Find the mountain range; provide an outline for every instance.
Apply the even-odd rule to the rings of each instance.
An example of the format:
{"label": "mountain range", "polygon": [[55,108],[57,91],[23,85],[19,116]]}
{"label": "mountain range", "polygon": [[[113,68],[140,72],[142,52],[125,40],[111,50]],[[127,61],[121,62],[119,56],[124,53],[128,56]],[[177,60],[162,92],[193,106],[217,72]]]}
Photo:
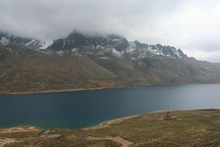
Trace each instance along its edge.
{"label": "mountain range", "polygon": [[129,41],[124,37],[116,34],[104,35],[86,35],[75,31],[71,33],[65,38],[52,41],[43,41],[35,39],[21,37],[0,32],[0,79],[1,83],[0,88],[1,93],[20,92],[33,92],[59,90],[85,89],[107,87],[124,87],[148,84],[180,84],[203,83],[220,83],[220,64],[216,63],[212,63],[205,61],[199,61],[194,58],[189,57],[185,54],[181,50],[171,46],[166,46],[159,44],[151,45],[137,41]]}

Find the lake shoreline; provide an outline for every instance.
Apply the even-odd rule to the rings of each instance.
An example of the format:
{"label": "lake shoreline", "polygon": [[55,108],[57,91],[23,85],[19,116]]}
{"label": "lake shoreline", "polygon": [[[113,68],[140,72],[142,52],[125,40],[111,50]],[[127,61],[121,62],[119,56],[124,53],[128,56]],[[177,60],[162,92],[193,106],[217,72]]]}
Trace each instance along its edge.
{"label": "lake shoreline", "polygon": [[[4,91],[0,91],[0,95],[9,95],[24,94],[37,94],[52,93],[59,93],[68,92],[83,91],[98,90],[104,89],[108,89],[123,88],[130,88],[140,86],[142,85],[137,85],[135,86],[129,86],[113,87],[105,87],[89,88],[84,88],[70,89],[54,90],[37,91],[21,92],[14,92]],[[150,83],[149,85],[151,85]],[[144,86],[143,84],[142,86]]]}
{"label": "lake shoreline", "polygon": [[219,85],[220,83],[173,83],[175,84],[169,83],[160,84],[162,83],[158,84],[160,83],[156,84],[148,84],[136,85],[130,86],[110,87],[104,87],[88,88],[83,88],[69,89],[55,90],[51,90],[35,91],[19,92],[2,91],[0,91],[0,95],[8,95],[6,94],[10,95],[23,94],[36,94],[53,93],[59,93],[68,92],[83,91],[96,90],[107,89],[124,88],[132,88],[140,86],[158,86],[162,85],[160,86],[169,85],[198,85],[196,84],[201,85]]}
{"label": "lake shoreline", "polygon": [[[102,88],[84,88],[86,89],[82,88],[76,89],[71,89],[57,90],[52,90],[38,91],[23,92],[14,92],[0,91],[0,95],[8,94],[9,95],[24,94],[37,94],[52,93],[57,93],[68,92],[83,91],[89,90],[93,90],[108,89],[104,87]],[[109,88],[111,88],[110,86]]]}
{"label": "lake shoreline", "polygon": [[[100,123],[86,127],[80,128],[76,128],[77,129],[88,130],[99,129],[107,127],[111,125],[119,123],[139,116],[143,114],[137,114],[138,115],[131,115],[122,117],[109,120],[104,121]],[[48,129],[37,126],[32,126],[26,125],[28,126],[18,126],[4,127],[0,127],[0,134],[9,133],[25,132],[29,132],[38,131],[46,130]],[[165,112],[170,111],[168,112],[177,111],[200,111],[198,110],[158,110],[150,112],[146,113],[143,113],[145,114],[158,113]],[[75,129],[75,128],[65,128],[65,127],[61,129]],[[48,130],[50,130],[59,129],[57,128],[52,128]],[[210,109],[203,109],[206,110],[212,110]],[[215,108],[214,110],[216,110]],[[59,128],[60,129],[62,128]]]}
{"label": "lake shoreline", "polygon": [[[0,147],[5,145],[16,146],[56,146],[101,146],[99,145],[106,146],[122,146],[126,147],[130,145],[139,146],[141,145],[146,146],[158,145],[163,146],[219,146],[220,142],[219,138],[220,132],[219,124],[220,120],[220,109],[194,109],[192,110],[160,110],[138,115],[134,115],[104,122],[96,126],[82,129],[61,128],[47,129],[43,129],[29,126],[6,128],[0,128]],[[167,116],[167,111],[170,114]]]}
{"label": "lake shoreline", "polygon": [[[89,130],[94,130],[108,127],[108,126],[120,123],[124,121],[138,117],[142,115],[153,114],[157,114],[162,113],[167,114],[168,111],[169,113],[176,112],[187,112],[191,111],[195,112],[210,111],[220,111],[220,109],[189,109],[185,110],[158,110],[141,114],[133,115],[126,116],[109,120],[104,121],[95,125],[87,126],[89,127],[77,128],[70,128],[66,127],[62,128],[51,128],[48,130],[62,129],[77,129],[86,131]],[[4,127],[0,127],[0,134],[9,133],[26,132],[43,131],[48,129],[37,126],[31,126],[26,125],[28,126],[18,126]]]}

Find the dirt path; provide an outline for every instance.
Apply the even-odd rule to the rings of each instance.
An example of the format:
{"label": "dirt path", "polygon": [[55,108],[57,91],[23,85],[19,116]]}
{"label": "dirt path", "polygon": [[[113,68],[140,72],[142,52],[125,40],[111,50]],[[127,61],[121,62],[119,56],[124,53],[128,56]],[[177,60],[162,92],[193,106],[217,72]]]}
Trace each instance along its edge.
{"label": "dirt path", "polygon": [[113,137],[107,136],[102,138],[89,137],[85,139],[90,140],[109,140],[120,143],[122,146],[123,147],[127,147],[133,143],[129,141],[122,138],[118,136],[119,137]]}
{"label": "dirt path", "polygon": [[26,126],[22,127],[19,127],[5,128],[0,129],[0,134],[10,133],[23,132],[34,132],[39,131],[39,129],[35,127],[27,127],[29,126],[25,127]]}
{"label": "dirt path", "polygon": [[[1,128],[0,130],[0,134],[8,134],[12,133],[25,132],[35,132],[39,131],[39,129],[35,127],[23,126],[25,127],[19,127],[5,128]],[[4,145],[16,142],[20,142],[19,141],[13,138],[1,137],[0,138],[0,147],[4,147]]]}
{"label": "dirt path", "polygon": [[17,142],[17,140],[15,139],[8,138],[4,137],[0,137],[0,147],[4,147],[4,145],[11,143]]}
{"label": "dirt path", "polygon": [[[91,136],[86,138],[82,138],[80,139],[93,140],[110,140],[121,144],[122,146],[123,147],[127,147],[132,144],[134,143],[132,142],[131,142],[120,137],[121,136],[115,137],[108,136],[104,137],[91,137]],[[79,139],[79,137],[74,136],[76,135],[67,136],[70,138],[75,138]]]}

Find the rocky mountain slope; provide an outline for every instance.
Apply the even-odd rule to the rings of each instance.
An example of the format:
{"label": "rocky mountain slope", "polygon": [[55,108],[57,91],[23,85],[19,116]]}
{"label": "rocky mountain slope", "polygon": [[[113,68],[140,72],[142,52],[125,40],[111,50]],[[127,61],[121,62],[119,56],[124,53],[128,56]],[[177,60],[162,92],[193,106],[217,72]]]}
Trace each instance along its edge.
{"label": "rocky mountain slope", "polygon": [[213,82],[220,77],[216,76],[216,71],[208,69],[202,64],[198,61],[192,58],[188,58],[181,50],[174,47],[169,46],[165,46],[158,44],[154,45],[150,45],[136,41],[129,41],[125,38],[121,36],[116,35],[98,36],[88,36],[81,34],[77,32],[73,32],[68,37],[64,39],[60,39],[56,41],[49,47],[45,51],[50,54],[64,55],[69,54],[73,54],[79,56],[85,56],[91,59],[100,65],[104,67],[119,77],[127,81],[135,84],[170,83],[190,83]]}
{"label": "rocky mountain slope", "polygon": [[160,84],[207,83],[220,83],[220,65],[212,63],[199,61],[193,58],[190,58],[179,49],[169,46],[165,46],[158,44],[154,45],[150,45],[136,41],[129,41],[124,37],[112,34],[103,36],[99,35],[85,35],[78,32],[73,32],[65,38],[52,41],[41,41],[34,39],[29,39],[6,34],[7,33],[0,33],[0,79],[1,83],[0,90],[2,92],[20,92],[31,91],[35,92],[39,91],[72,89],[106,87],[116,87],[146,84]]}
{"label": "rocky mountain slope", "polygon": [[44,50],[45,49],[52,44],[53,44],[53,41],[49,40],[50,41],[43,41],[35,39],[25,38],[21,37],[6,33],[2,32],[0,32],[0,44],[5,45],[11,44],[11,43],[21,46],[25,48],[34,49]]}

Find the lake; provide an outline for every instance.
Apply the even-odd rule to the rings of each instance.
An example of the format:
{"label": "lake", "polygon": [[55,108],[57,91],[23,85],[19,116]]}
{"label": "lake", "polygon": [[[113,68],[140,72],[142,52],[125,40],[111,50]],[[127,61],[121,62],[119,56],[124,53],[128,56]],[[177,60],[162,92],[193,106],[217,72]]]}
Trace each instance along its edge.
{"label": "lake", "polygon": [[57,93],[32,94],[20,95],[0,95],[0,127],[7,127],[28,125],[32,125],[44,128],[79,128],[91,126],[107,120],[138,114],[161,110],[175,110],[198,109],[220,109],[220,84],[214,84],[212,85],[153,85],[130,88],[106,89]]}

